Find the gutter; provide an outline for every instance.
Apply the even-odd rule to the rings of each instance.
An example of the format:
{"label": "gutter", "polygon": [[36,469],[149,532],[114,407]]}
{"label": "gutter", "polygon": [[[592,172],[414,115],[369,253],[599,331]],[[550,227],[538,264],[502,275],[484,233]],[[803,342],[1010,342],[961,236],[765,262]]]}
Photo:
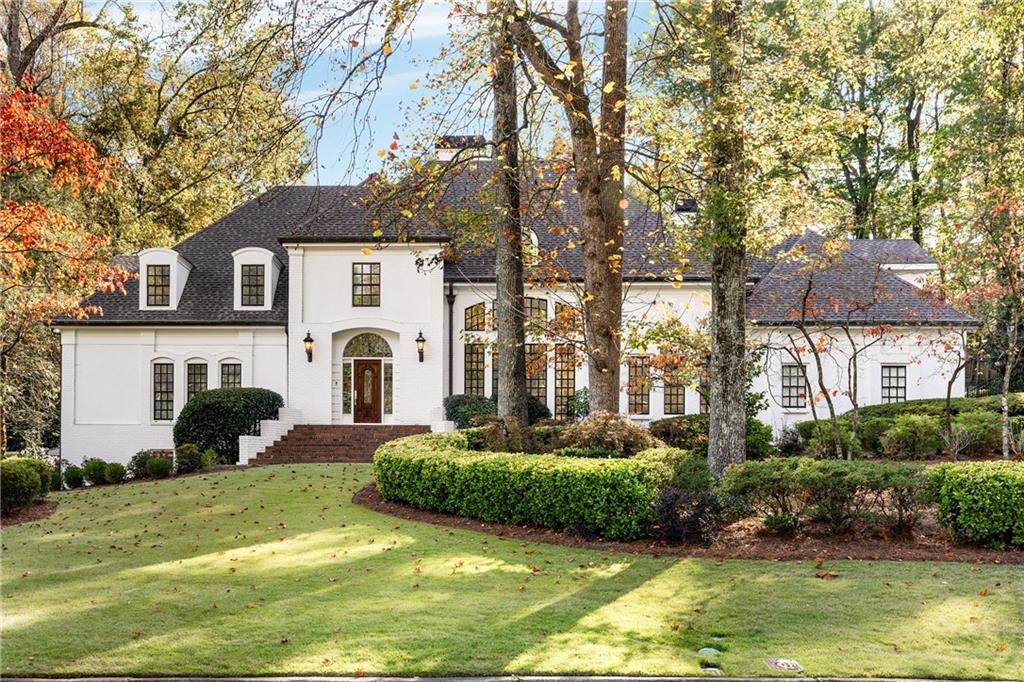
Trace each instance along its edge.
{"label": "gutter", "polygon": [[447,386],[447,397],[453,395],[453,377],[454,355],[454,306],[456,298],[453,282],[448,282],[448,290],[445,297],[448,307],[448,338],[449,336],[448,351]]}

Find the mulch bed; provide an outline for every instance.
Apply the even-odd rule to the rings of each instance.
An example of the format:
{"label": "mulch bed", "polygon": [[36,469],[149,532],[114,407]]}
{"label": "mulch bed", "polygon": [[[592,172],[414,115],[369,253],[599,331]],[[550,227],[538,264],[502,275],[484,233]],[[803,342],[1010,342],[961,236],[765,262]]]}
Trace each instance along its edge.
{"label": "mulch bed", "polygon": [[427,511],[384,500],[373,484],[369,484],[353,495],[353,502],[368,509],[400,518],[453,528],[483,532],[505,538],[531,542],[542,542],[569,547],[652,555],[720,559],[804,560],[835,559],[979,562],[1001,564],[1024,564],[1024,550],[999,551],[955,543],[941,527],[930,512],[923,513],[911,537],[888,537],[862,528],[838,536],[824,527],[812,526],[796,537],[788,538],[762,533],[757,519],[746,519],[727,526],[712,545],[706,547],[647,540],[620,542],[590,539],[564,532],[534,527],[487,523],[477,520],[443,513]]}
{"label": "mulch bed", "polygon": [[41,520],[46,518],[53,514],[59,504],[55,501],[51,500],[46,500],[13,511],[0,517],[0,527],[6,527]]}

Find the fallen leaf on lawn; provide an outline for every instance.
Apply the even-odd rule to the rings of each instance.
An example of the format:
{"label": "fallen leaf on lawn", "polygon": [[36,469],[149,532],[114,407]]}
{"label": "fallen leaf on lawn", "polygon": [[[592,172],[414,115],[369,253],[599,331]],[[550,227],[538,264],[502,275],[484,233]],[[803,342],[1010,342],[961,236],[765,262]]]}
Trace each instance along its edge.
{"label": "fallen leaf on lawn", "polygon": [[984,588],[979,591],[979,596],[986,597],[989,593],[988,588]]}
{"label": "fallen leaf on lawn", "polygon": [[249,609],[253,609],[257,607],[258,606],[254,603],[247,603],[245,606],[245,608]]}
{"label": "fallen leaf on lawn", "polygon": [[237,569],[235,568],[237,567],[229,567],[229,572],[231,573],[235,573]]}
{"label": "fallen leaf on lawn", "polygon": [[358,677],[362,677],[366,674],[362,668],[357,668],[355,672],[355,676]]}
{"label": "fallen leaf on lawn", "polygon": [[281,644],[286,644],[290,641],[289,638],[282,638],[280,641]]}
{"label": "fallen leaf on lawn", "polygon": [[133,630],[131,634],[132,638],[138,638],[142,635],[141,631],[137,630]]}
{"label": "fallen leaf on lawn", "polygon": [[819,579],[825,580],[830,580],[841,575],[837,572],[833,571],[820,571],[816,574]]}
{"label": "fallen leaf on lawn", "polygon": [[343,630],[342,629],[341,627],[336,627],[332,629],[333,634],[334,633],[339,633]]}
{"label": "fallen leaf on lawn", "polygon": [[819,568],[823,565],[824,561],[824,559],[819,557],[815,559],[815,564],[817,568]]}
{"label": "fallen leaf on lawn", "polygon": [[1004,643],[997,643],[995,647],[995,651],[998,652],[1002,652],[1006,650],[1008,646]]}
{"label": "fallen leaf on lawn", "polygon": [[321,663],[322,665],[326,665],[330,664],[331,660],[330,658],[324,658]]}
{"label": "fallen leaf on lawn", "polygon": [[678,622],[673,621],[670,626],[672,630],[678,630],[680,626]]}

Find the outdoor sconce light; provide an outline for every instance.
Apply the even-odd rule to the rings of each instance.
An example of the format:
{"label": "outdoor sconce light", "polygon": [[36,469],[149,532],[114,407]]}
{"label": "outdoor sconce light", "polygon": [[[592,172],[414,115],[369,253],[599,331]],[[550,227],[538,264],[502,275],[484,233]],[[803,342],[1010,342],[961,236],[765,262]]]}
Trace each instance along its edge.
{"label": "outdoor sconce light", "polygon": [[307,362],[312,362],[313,351],[314,345],[314,340],[311,336],[309,331],[307,329],[307,333],[303,341],[304,346],[307,357]]}
{"label": "outdoor sconce light", "polygon": [[424,355],[426,340],[423,335],[421,330],[419,334],[415,340],[419,358],[419,362],[423,363],[424,359]]}

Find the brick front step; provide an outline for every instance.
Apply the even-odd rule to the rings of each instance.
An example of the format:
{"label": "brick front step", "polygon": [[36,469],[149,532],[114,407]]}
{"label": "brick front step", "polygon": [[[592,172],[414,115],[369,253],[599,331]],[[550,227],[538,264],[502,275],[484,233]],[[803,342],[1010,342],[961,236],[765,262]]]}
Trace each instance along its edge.
{"label": "brick front step", "polygon": [[373,454],[380,445],[391,440],[410,435],[429,432],[429,427],[422,425],[371,425],[297,425],[255,458],[250,464],[257,465],[296,463],[341,462],[345,463],[371,462]]}

